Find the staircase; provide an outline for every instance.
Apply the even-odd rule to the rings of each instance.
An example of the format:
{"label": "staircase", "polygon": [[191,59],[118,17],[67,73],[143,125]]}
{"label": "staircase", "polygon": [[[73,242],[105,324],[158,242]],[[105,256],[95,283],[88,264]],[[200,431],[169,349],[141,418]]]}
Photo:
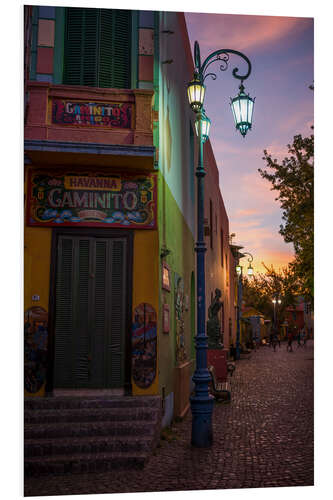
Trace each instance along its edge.
{"label": "staircase", "polygon": [[159,396],[136,397],[128,397],[59,397],[31,398],[25,400],[24,422],[25,476],[32,476],[50,474],[104,472],[117,469],[141,469],[159,441],[161,422],[161,400]]}

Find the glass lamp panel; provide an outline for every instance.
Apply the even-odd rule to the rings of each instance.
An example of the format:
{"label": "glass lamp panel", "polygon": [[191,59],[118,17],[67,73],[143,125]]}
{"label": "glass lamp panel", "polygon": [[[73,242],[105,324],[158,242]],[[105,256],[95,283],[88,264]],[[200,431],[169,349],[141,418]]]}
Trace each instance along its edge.
{"label": "glass lamp panel", "polygon": [[239,103],[240,101],[240,122],[247,122],[248,120],[248,100],[246,96],[240,96]]}
{"label": "glass lamp panel", "polygon": [[237,98],[233,101],[232,106],[234,111],[235,121],[236,127],[241,121],[241,111],[240,100],[241,99]]}
{"label": "glass lamp panel", "polygon": [[250,267],[248,269],[248,275],[251,276],[253,275],[253,269],[254,268]]}
{"label": "glass lamp panel", "polygon": [[202,112],[201,117],[196,119],[195,124],[195,128],[197,136],[199,137],[199,127],[201,123],[201,138],[204,143],[208,138],[210,129],[211,120]]}
{"label": "glass lamp panel", "polygon": [[202,135],[205,140],[209,137],[210,125],[210,119],[208,119],[207,117],[203,119],[201,123],[202,123]]}
{"label": "glass lamp panel", "polygon": [[202,106],[204,100],[205,92],[205,86],[198,82],[193,81],[189,85],[187,89],[189,102],[191,106],[194,110],[199,110]]}
{"label": "glass lamp panel", "polygon": [[252,123],[252,118],[253,112],[254,102],[250,97],[248,100],[248,121],[251,126]]}

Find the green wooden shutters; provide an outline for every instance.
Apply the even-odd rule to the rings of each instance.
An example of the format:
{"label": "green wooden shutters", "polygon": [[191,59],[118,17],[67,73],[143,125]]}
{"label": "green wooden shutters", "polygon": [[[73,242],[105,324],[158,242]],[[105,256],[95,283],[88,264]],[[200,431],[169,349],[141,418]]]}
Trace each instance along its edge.
{"label": "green wooden shutters", "polygon": [[56,291],[55,359],[55,388],[111,388],[122,387],[124,383],[125,315],[126,295],[125,283],[126,279],[126,239],[60,236],[58,244]]}
{"label": "green wooden shutters", "polygon": [[64,53],[64,84],[90,86],[105,88],[131,88],[131,11],[124,10],[78,8],[66,8],[66,19]]}

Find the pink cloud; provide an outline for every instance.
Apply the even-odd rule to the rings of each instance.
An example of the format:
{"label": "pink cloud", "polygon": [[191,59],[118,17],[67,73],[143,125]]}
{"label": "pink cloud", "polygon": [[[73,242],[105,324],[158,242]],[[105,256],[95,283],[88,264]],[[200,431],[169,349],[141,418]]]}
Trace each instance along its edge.
{"label": "pink cloud", "polygon": [[236,45],[240,50],[257,49],[265,48],[279,40],[286,42],[287,36],[291,35],[296,36],[308,26],[312,19],[288,17],[266,16],[218,14],[211,14],[191,13],[186,15],[190,22],[198,28],[200,27],[200,47],[204,49],[209,50],[212,46],[219,46],[228,48]]}
{"label": "pink cloud", "polygon": [[243,209],[241,210],[237,210],[233,216],[234,218],[238,217],[242,217],[246,216],[257,215],[259,212],[257,210],[251,209]]}

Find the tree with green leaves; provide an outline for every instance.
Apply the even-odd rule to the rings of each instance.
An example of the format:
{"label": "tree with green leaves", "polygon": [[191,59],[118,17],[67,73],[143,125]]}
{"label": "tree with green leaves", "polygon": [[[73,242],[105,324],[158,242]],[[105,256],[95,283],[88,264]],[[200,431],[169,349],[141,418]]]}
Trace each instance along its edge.
{"label": "tree with green leaves", "polygon": [[276,308],[278,323],[283,321],[286,308],[296,304],[296,298],[300,293],[300,283],[291,266],[283,268],[282,271],[276,271],[273,266],[268,267],[263,263],[266,273],[255,273],[252,277],[244,278],[243,285],[243,299],[246,305],[255,309],[260,312],[268,319],[273,319],[274,313],[274,307],[272,301],[274,298],[281,299],[281,304]]}
{"label": "tree with green leaves", "polygon": [[292,242],[294,247],[295,259],[290,265],[300,285],[300,294],[313,301],[314,289],[314,135],[304,138],[300,135],[295,135],[292,145],[288,145],[288,156],[280,163],[265,150],[263,159],[266,161],[268,169],[258,169],[261,176],[272,183],[272,190],[278,191],[277,201],[279,201],[283,212],[282,217],[283,222],[280,226],[280,233],[286,242]]}

